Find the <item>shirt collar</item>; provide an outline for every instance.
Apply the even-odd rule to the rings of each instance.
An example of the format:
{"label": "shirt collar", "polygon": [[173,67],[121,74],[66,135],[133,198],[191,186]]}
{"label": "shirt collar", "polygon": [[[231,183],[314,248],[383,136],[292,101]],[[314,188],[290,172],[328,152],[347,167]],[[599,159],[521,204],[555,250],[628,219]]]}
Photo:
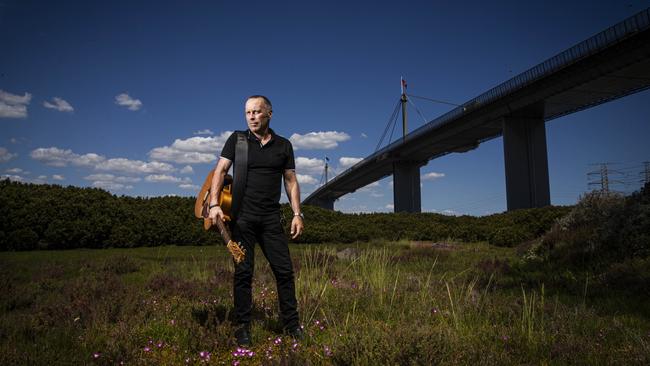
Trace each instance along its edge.
{"label": "shirt collar", "polygon": [[[249,140],[256,141],[256,142],[261,143],[261,142],[254,133],[251,132],[250,129],[247,129],[247,136]],[[276,135],[274,131],[269,127],[269,132],[271,136],[270,140],[266,143],[268,144],[274,141]]]}

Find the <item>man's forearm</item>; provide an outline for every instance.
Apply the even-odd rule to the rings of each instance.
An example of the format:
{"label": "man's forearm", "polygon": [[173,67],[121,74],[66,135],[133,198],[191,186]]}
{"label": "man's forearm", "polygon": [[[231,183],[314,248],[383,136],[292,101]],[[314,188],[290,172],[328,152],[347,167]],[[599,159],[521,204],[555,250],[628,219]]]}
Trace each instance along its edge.
{"label": "man's forearm", "polygon": [[214,172],[211,184],[210,197],[210,205],[218,204],[218,195],[221,190],[222,189],[225,175],[226,174],[217,167]]}
{"label": "man's forearm", "polygon": [[294,213],[300,213],[300,191],[299,186],[297,181],[291,186],[290,193],[290,201],[292,209]]}

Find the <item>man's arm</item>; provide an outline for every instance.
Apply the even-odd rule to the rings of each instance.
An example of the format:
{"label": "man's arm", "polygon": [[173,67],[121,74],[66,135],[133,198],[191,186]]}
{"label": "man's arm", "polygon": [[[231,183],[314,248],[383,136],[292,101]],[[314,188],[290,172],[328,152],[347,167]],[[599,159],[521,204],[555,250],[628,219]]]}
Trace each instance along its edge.
{"label": "man's arm", "polygon": [[289,199],[294,216],[291,223],[291,230],[292,240],[302,234],[304,226],[303,220],[301,216],[300,203],[300,190],[295,170],[291,169],[284,170],[284,183],[286,192]]}
{"label": "man's arm", "polygon": [[225,158],[221,157],[218,162],[213,175],[211,183],[210,196],[210,200],[209,202],[210,206],[214,206],[209,211],[209,218],[215,223],[218,216],[222,221],[226,219],[224,219],[224,215],[221,207],[214,205],[218,205],[218,194],[223,187],[225,176],[233,162]]}

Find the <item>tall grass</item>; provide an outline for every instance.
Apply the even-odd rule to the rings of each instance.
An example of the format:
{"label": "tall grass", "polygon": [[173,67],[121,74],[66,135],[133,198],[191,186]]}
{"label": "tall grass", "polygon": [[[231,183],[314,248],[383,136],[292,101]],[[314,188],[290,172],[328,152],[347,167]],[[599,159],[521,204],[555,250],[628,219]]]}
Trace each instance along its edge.
{"label": "tall grass", "polygon": [[[280,333],[274,278],[265,260],[257,252],[254,290],[253,348],[238,351],[233,336],[231,287],[232,264],[223,248],[191,247],[140,248],[125,250],[12,253],[0,253],[0,364],[129,364],[133,365],[188,364],[309,364],[313,365],[424,364],[641,364],[649,363],[650,319],[624,305],[635,299],[606,299],[609,305],[604,307],[585,290],[577,293],[543,284],[529,284],[521,273],[507,271],[498,263],[518,261],[514,250],[481,245],[458,245],[442,250],[431,248],[410,248],[402,243],[379,243],[349,247],[348,255],[340,256],[341,245],[291,247],[296,270],[296,285],[300,316],[308,337],[300,343]],[[620,304],[618,312],[607,312],[615,300]]]}

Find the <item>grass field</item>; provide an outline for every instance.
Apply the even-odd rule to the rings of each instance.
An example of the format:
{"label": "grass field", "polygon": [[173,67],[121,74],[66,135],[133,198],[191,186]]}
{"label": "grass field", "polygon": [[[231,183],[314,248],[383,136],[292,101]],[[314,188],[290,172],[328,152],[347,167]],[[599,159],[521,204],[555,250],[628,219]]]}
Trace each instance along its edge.
{"label": "grass field", "polygon": [[165,247],[122,249],[20,252],[0,252],[0,365],[45,364],[141,365],[190,364],[316,364],[404,365],[415,364],[650,364],[650,311],[642,300],[630,295],[592,295],[588,280],[575,286],[552,286],[544,282],[545,273],[526,274],[513,248],[500,248],[482,244],[412,245],[408,243],[376,243],[353,245],[308,245],[292,246],[300,315],[308,338],[299,343],[281,334],[274,281],[268,265],[257,249],[254,297],[253,348],[238,351],[232,333],[232,263],[223,247]]}

